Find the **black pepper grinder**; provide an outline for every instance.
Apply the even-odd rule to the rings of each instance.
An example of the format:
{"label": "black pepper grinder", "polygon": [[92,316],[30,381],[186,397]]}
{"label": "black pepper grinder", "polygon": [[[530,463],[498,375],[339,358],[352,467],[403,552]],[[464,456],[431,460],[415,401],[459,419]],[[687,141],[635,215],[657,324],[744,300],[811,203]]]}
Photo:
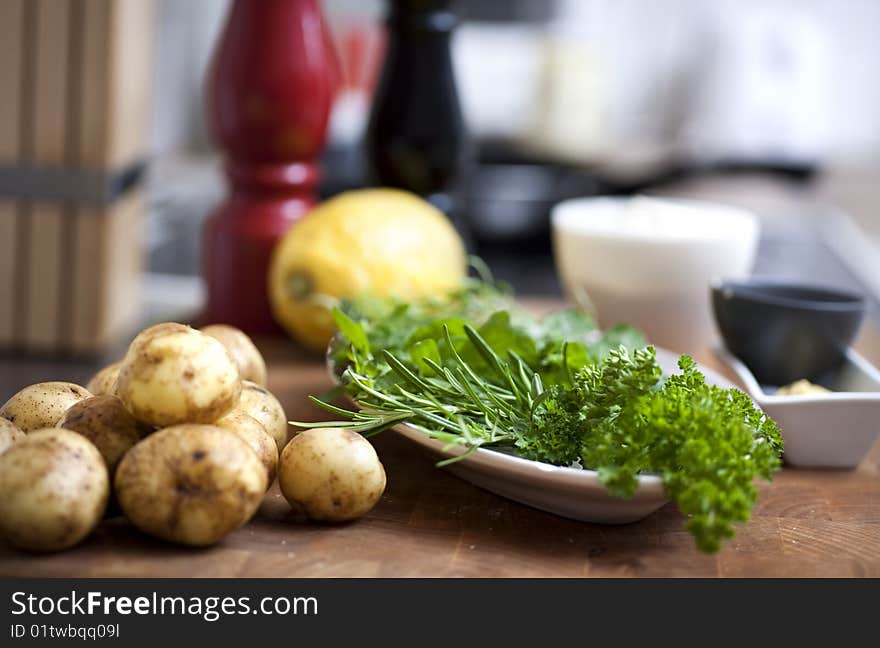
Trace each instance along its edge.
{"label": "black pepper grinder", "polygon": [[381,185],[402,188],[418,194],[430,201],[456,221],[460,221],[461,180],[465,177],[471,156],[453,71],[450,48],[451,36],[459,21],[450,0],[391,0],[387,19],[388,33],[387,53],[375,97],[366,136],[366,152],[374,181]]}

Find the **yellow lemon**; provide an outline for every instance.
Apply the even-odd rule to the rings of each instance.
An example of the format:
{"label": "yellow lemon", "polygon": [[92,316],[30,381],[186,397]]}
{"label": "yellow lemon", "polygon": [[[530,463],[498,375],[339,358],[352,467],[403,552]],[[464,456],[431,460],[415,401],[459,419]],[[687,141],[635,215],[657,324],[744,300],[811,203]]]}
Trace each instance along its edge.
{"label": "yellow lemon", "polygon": [[338,299],[366,294],[407,299],[431,295],[441,295],[460,286],[466,273],[466,256],[462,240],[441,211],[416,195],[396,189],[378,188],[344,192],[316,206],[287,232],[274,251],[269,270],[268,285],[271,306],[275,319],[304,345],[315,350],[324,350],[335,330],[332,309]]}

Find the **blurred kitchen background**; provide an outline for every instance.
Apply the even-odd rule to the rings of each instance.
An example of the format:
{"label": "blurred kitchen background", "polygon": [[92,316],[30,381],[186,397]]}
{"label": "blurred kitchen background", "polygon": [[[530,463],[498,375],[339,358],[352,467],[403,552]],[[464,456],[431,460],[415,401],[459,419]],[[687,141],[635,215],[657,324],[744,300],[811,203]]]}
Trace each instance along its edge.
{"label": "blurred kitchen background", "polygon": [[[859,287],[876,297],[880,294],[880,2],[873,0],[663,0],[461,0],[454,4],[462,19],[450,40],[454,72],[475,163],[462,185],[454,219],[472,249],[523,295],[559,295],[551,253],[548,219],[552,204],[573,196],[640,193],[706,197],[753,208],[762,218],[762,240],[755,272]],[[124,160],[129,182],[143,184],[144,246],[143,318],[183,317],[197,312],[205,291],[199,276],[202,222],[226,192],[219,156],[206,129],[203,90],[206,70],[229,4],[226,0],[130,0],[140,6],[113,51],[122,63],[121,105],[129,95],[143,98],[118,118],[124,129],[144,131]],[[322,197],[371,182],[362,144],[386,43],[385,4],[380,0],[324,0],[321,5],[331,28],[343,74],[323,161]],[[1,121],[14,118],[7,82],[3,84]],[[8,19],[15,11],[21,0],[0,0]],[[8,39],[3,81],[12,79],[7,54],[15,47]],[[5,189],[21,190],[21,183],[7,173]],[[12,300],[16,286],[8,284],[5,295]]]}
{"label": "blurred kitchen background", "polygon": [[[451,39],[454,70],[467,126],[478,150],[478,166],[468,182],[461,221],[474,251],[523,294],[559,293],[552,263],[548,223],[549,207],[563,198],[598,193],[661,193],[698,195],[748,204],[766,217],[762,271],[809,272],[810,263],[822,264],[827,281],[851,271],[880,288],[880,215],[862,195],[880,184],[880,91],[880,3],[870,0],[733,0],[708,3],[697,0],[461,0],[456,4],[463,21]],[[218,164],[204,125],[202,79],[228,4],[222,0],[163,1],[157,13],[153,114],[150,142],[150,271],[165,276],[197,276],[200,221],[225,191]],[[321,194],[370,183],[361,147],[375,84],[383,59],[385,6],[381,0],[324,0],[323,8],[333,31],[346,79],[332,118]],[[842,266],[817,256],[819,243],[810,237],[815,227],[827,228],[828,243],[846,249]],[[184,302],[199,290],[197,282],[178,282]],[[829,210],[830,203],[849,210],[846,218]],[[167,296],[168,281],[154,283]]]}

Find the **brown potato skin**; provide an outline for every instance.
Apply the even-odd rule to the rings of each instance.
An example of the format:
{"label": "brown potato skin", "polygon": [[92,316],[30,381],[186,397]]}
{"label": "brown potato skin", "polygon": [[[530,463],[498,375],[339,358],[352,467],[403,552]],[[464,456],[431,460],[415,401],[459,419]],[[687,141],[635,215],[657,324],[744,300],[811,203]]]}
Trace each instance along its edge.
{"label": "brown potato skin", "polygon": [[26,435],[11,422],[4,418],[0,418],[0,454],[1,454],[15,443],[23,439]]}
{"label": "brown potato skin", "polygon": [[236,407],[242,410],[254,418],[263,425],[267,432],[276,442],[279,452],[285,447],[288,437],[288,424],[286,415],[283,408],[277,398],[265,388],[251,381],[246,380],[242,382],[242,391],[241,396]]}
{"label": "brown potato skin", "polygon": [[128,452],[118,466],[114,481],[117,500],[129,521],[146,533],[170,541],[193,546],[206,546],[218,542],[230,532],[246,523],[258,509],[266,490],[266,471],[247,443],[230,431],[210,425],[184,424],[163,429],[147,437]]}
{"label": "brown potato skin", "polygon": [[86,389],[95,396],[110,394],[115,394],[115,387],[121,364],[121,361],[109,365],[98,371],[89,381],[86,386]]}
{"label": "brown potato skin", "polygon": [[267,372],[265,360],[249,336],[238,328],[223,324],[212,324],[199,329],[204,333],[213,337],[223,344],[230,353],[238,368],[242,379],[251,381],[261,386],[265,386],[267,381]]}
{"label": "brown potato skin", "polygon": [[87,398],[73,405],[58,422],[57,427],[67,429],[82,435],[95,445],[101,454],[111,475],[113,475],[119,462],[127,451],[135,445],[152,429],[137,421],[128,411],[118,397],[107,394]]}
{"label": "brown potato skin", "polygon": [[279,453],[273,438],[268,434],[262,424],[242,410],[234,408],[231,412],[216,421],[213,425],[233,432],[245,441],[257,455],[267,472],[267,488],[271,486],[276,476]]}
{"label": "brown potato skin", "polygon": [[12,422],[22,431],[26,433],[38,429],[54,427],[70,406],[93,395],[82,386],[67,382],[54,381],[34,384],[24,388],[9,399],[0,410],[0,416]]}
{"label": "brown potato skin", "polygon": [[279,460],[278,477],[282,493],[294,509],[302,511],[311,519],[334,522],[348,521],[360,517],[373,508],[384,491],[386,483],[385,471],[371,444],[358,433],[340,428],[316,428],[302,431],[292,438],[283,451]]}
{"label": "brown potato skin", "polygon": [[109,477],[103,460],[97,449],[80,435],[68,430],[53,428],[32,431],[0,456],[0,532],[10,544],[23,549],[42,552],[57,551],[73,546],[85,538],[102,520],[109,493]]}
{"label": "brown potato skin", "polygon": [[142,422],[158,427],[166,427],[183,423],[210,423],[221,417],[233,408],[240,398],[241,382],[237,368],[230,354],[219,341],[190,327],[174,323],[165,323],[147,329],[139,334],[131,344],[122,363],[117,380],[115,392],[135,418]]}

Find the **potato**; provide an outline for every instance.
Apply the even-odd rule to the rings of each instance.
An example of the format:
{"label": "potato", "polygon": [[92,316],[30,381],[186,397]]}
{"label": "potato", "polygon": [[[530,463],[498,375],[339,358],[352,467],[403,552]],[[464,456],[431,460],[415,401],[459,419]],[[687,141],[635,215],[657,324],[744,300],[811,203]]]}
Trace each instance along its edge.
{"label": "potato", "polygon": [[29,432],[37,429],[54,427],[58,420],[63,416],[67,409],[77,402],[93,395],[82,387],[73,383],[65,382],[44,382],[31,385],[21,390],[9,399],[0,410],[0,416],[12,422],[23,432]]}
{"label": "potato", "polygon": [[116,386],[116,393],[137,420],[159,427],[165,427],[181,423],[210,423],[221,417],[234,407],[241,393],[241,382],[237,368],[227,350],[219,341],[192,328],[173,323],[167,323],[152,327],[140,333],[131,344],[120,368]]}
{"label": "potato", "polygon": [[216,426],[233,432],[245,441],[257,455],[267,472],[267,489],[274,481],[276,474],[279,453],[275,441],[266,431],[262,424],[240,409],[234,409],[215,422]]}
{"label": "potato", "polygon": [[194,330],[189,325],[176,322],[163,322],[151,326],[143,330],[136,336],[136,340],[146,341],[152,338],[175,332],[188,332]]}
{"label": "potato", "polygon": [[329,521],[344,521],[359,517],[371,510],[383,493],[386,483],[385,471],[372,445],[362,436],[350,430],[338,428],[316,428],[300,432],[287,444],[280,457],[278,474],[281,491],[293,508],[303,511],[310,519]]}
{"label": "potato", "polygon": [[209,425],[184,424],[163,429],[142,440],[124,456],[118,467],[114,480],[116,497],[127,518],[142,531],[163,539],[188,545],[203,546],[215,543],[250,519],[259,507],[267,486],[266,470],[246,442],[230,431]]}
{"label": "potato", "polygon": [[117,362],[103,368],[94,375],[86,385],[86,389],[92,394],[96,396],[107,394],[114,394],[116,382],[119,372],[121,366],[121,362]]}
{"label": "potato", "polygon": [[20,430],[11,422],[4,418],[0,418],[0,454],[1,454],[12,445],[25,437],[25,434]]}
{"label": "potato", "polygon": [[57,551],[73,546],[86,537],[101,521],[109,495],[109,478],[103,459],[94,445],[80,435],[68,430],[52,428],[33,431],[0,456],[0,533],[14,546],[35,551]]}
{"label": "potato", "polygon": [[135,420],[118,397],[106,394],[85,399],[73,405],[58,422],[57,427],[66,429],[79,433],[93,443],[101,454],[111,475],[115,472],[117,465],[126,452],[152,430]]}
{"label": "potato", "polygon": [[275,396],[265,388],[245,379],[242,383],[242,393],[237,408],[242,410],[260,422],[275,441],[279,452],[283,449],[287,442],[288,432],[288,425],[286,416],[282,406]]}
{"label": "potato", "polygon": [[241,330],[231,326],[222,324],[214,324],[199,329],[204,333],[220,341],[229,351],[239,370],[240,375],[243,380],[248,380],[265,387],[267,376],[266,364],[263,357],[251,339]]}

